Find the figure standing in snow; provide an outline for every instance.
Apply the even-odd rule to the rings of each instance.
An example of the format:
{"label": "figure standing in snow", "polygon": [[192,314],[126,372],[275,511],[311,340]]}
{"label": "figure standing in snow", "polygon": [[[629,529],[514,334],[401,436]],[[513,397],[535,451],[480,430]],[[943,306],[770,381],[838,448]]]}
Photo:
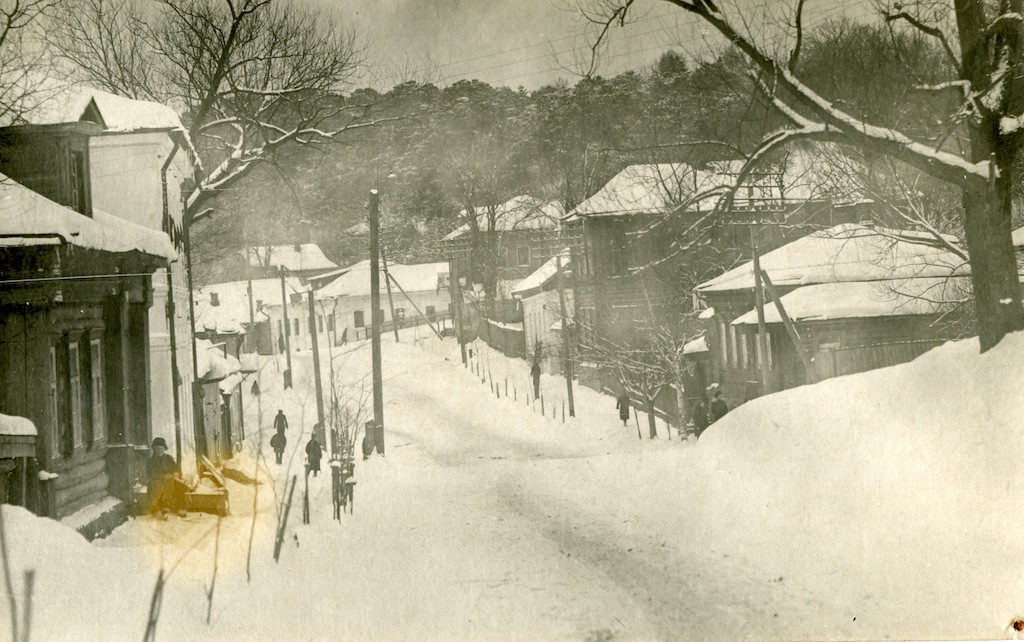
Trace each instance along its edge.
{"label": "figure standing in snow", "polygon": [[282,410],[279,410],[274,420],[274,428],[277,433],[284,433],[288,426],[288,421]]}
{"label": "figure standing in snow", "polygon": [[166,519],[167,512],[173,510],[180,516],[185,516],[184,503],[184,494],[186,486],[181,479],[179,466],[173,457],[168,454],[166,441],[160,437],[156,437],[151,444],[152,456],[146,461],[147,485],[147,492],[150,504],[149,509],[151,514],[158,516],[162,519]]}
{"label": "figure standing in snow", "polygon": [[287,439],[283,431],[279,431],[270,439],[270,444],[275,453],[276,461],[277,465],[282,463],[283,453],[287,444]]}
{"label": "figure standing in snow", "polygon": [[630,408],[630,398],[627,392],[623,391],[617,399],[616,407],[619,411],[619,416],[625,427],[629,418]]}
{"label": "figure standing in snow", "polygon": [[695,436],[699,439],[702,432],[709,426],[708,409],[703,397],[696,397],[692,403],[691,412],[691,420],[693,423]]}
{"label": "figure standing in snow", "polygon": [[539,391],[541,371],[540,365],[538,363],[534,363],[531,368],[531,377],[533,385],[534,398],[539,398]]}
{"label": "figure standing in snow", "polygon": [[311,436],[305,450],[307,455],[309,471],[312,471],[314,477],[318,476],[320,469],[320,463],[322,456],[322,450],[315,434]]}
{"label": "figure standing in snow", "polygon": [[707,388],[712,397],[710,404],[710,423],[713,423],[725,415],[729,410],[727,403],[721,397],[721,391],[717,383],[713,383]]}

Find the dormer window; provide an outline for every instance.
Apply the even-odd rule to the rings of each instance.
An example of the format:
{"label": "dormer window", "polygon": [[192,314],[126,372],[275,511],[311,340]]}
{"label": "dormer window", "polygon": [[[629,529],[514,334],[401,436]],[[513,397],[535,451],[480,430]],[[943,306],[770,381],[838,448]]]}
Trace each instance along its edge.
{"label": "dormer window", "polygon": [[210,292],[210,302],[211,306],[215,307],[219,306],[219,294],[216,292]]}

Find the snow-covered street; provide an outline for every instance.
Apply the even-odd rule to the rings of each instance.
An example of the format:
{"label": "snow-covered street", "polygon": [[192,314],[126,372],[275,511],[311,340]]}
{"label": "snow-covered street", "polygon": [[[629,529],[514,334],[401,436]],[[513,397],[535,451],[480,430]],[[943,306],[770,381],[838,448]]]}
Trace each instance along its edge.
{"label": "snow-covered street", "polygon": [[[135,639],[144,633],[156,575],[162,567],[167,576],[156,639],[567,639],[840,639],[1004,637],[1024,593],[1016,560],[1021,539],[1004,531],[1024,476],[1013,457],[994,458],[1022,401],[1009,382],[1020,381],[1019,336],[998,354],[978,358],[969,342],[944,347],[911,364],[772,396],[733,412],[697,442],[666,438],[639,440],[635,423],[622,427],[610,397],[576,387],[577,419],[560,417],[564,380],[544,376],[541,388],[550,409],[545,418],[520,395],[527,381],[524,365],[476,345],[481,374],[462,366],[455,343],[408,338],[383,344],[387,456],[356,463],[355,513],[331,520],[330,472],[309,479],[311,525],[301,524],[302,454],[315,415],[309,352],[295,358],[296,388],[282,393],[279,364],[268,358],[260,369],[261,396],[247,396],[247,440],[263,444],[258,471],[252,451],[241,452],[227,467],[259,480],[257,485],[229,481],[232,511],[219,525],[214,515],[135,519],[91,545],[65,527],[8,505],[3,511],[17,581],[22,569],[35,568],[34,639]],[[878,431],[868,429],[900,396],[895,380],[913,388],[954,372],[973,401],[932,399],[929,417],[915,404]],[[364,390],[370,369],[367,346],[359,343],[334,356],[335,371],[350,391]],[[949,432],[957,417],[950,409],[976,414],[982,407],[1002,434],[979,432],[972,441]],[[289,477],[299,478],[279,563],[273,561],[274,530]],[[289,443],[282,466],[276,464],[267,442],[278,407],[290,416]],[[860,418],[848,409],[872,389],[876,403],[863,405]],[[970,463],[981,457],[1002,463],[981,470]],[[975,363],[985,360],[993,378],[978,376]],[[936,588],[953,582],[964,588],[958,596]],[[1002,395],[1010,404],[994,405],[986,395]]]}

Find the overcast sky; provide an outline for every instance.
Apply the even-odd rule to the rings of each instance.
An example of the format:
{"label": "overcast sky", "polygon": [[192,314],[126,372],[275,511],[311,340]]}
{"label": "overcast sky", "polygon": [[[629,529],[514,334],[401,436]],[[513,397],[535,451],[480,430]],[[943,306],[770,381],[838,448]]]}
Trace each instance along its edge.
{"label": "overcast sky", "polygon": [[[370,58],[399,69],[398,75],[426,75],[438,85],[473,77],[492,84],[533,89],[562,77],[574,82],[577,78],[570,70],[579,68],[578,60],[586,53],[589,40],[580,13],[569,8],[574,0],[307,0],[339,12],[344,24],[351,25],[368,45]],[[639,0],[631,24],[610,31],[609,46],[602,59],[600,74],[610,76],[628,69],[648,67],[668,48],[684,49],[693,56],[706,56],[718,35],[685,12],[660,0]],[[735,15],[738,6],[751,29],[776,43],[786,37],[780,26],[796,1],[782,0],[723,0],[723,5]],[[870,10],[872,0],[812,1],[807,2],[805,22],[811,26],[844,13],[863,16]],[[375,83],[384,88],[394,85],[393,76]]]}

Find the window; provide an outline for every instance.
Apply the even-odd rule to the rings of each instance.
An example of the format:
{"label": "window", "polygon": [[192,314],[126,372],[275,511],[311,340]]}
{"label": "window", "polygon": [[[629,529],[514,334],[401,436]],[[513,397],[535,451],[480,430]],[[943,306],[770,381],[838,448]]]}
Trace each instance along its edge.
{"label": "window", "polygon": [[104,399],[105,392],[104,386],[102,340],[94,337],[90,342],[90,367],[92,410],[92,438],[93,442],[105,440],[106,436],[105,422]]}
{"label": "window", "polygon": [[406,312],[404,308],[396,308],[395,311],[396,318],[401,321],[405,319],[405,316]]}
{"label": "window", "polygon": [[58,383],[59,379],[57,353],[57,346],[51,346],[50,351],[50,372],[49,370],[50,395],[49,404],[51,416],[51,428],[48,443],[48,447],[50,455],[54,455],[58,452],[60,429],[60,420],[59,387]]}
{"label": "window", "polygon": [[71,151],[70,176],[71,197],[70,201],[71,209],[83,214],[88,214],[89,210],[87,202],[85,156],[84,152],[78,151]]}
{"label": "window", "polygon": [[71,341],[68,346],[68,375],[70,399],[72,449],[77,449],[83,446],[84,442],[83,437],[82,412],[81,360],[78,341]]}
{"label": "window", "polygon": [[219,294],[216,292],[210,292],[210,304],[213,308],[219,306]]}
{"label": "window", "polygon": [[728,329],[729,335],[729,365],[736,365],[738,353],[737,346],[736,328],[730,324]]}
{"label": "window", "polygon": [[300,320],[296,318],[296,319],[293,320],[293,332],[295,336],[299,336],[300,334]]}
{"label": "window", "polygon": [[719,361],[723,366],[727,364],[728,360],[728,351],[727,328],[726,322],[724,320],[720,320],[718,326],[718,335],[720,343],[720,354]]}
{"label": "window", "polygon": [[302,294],[300,293],[291,293],[290,297],[290,301],[297,304],[302,303]]}
{"label": "window", "polygon": [[358,328],[365,327],[364,312],[359,310],[353,312],[353,325]]}
{"label": "window", "polygon": [[323,316],[321,315],[317,315],[318,329],[317,331],[321,334],[324,330]]}
{"label": "window", "polygon": [[327,316],[328,330],[330,332],[336,332],[335,323],[335,318],[333,312]]}
{"label": "window", "polygon": [[530,264],[530,248],[527,246],[519,246],[517,249],[517,259],[518,265],[522,266],[526,266]]}
{"label": "window", "polygon": [[749,334],[742,331],[739,335],[739,366],[744,368],[751,364],[748,341],[749,337]]}
{"label": "window", "polygon": [[435,306],[428,305],[425,309],[426,309],[426,315],[429,321],[433,321],[435,317],[436,313]]}

